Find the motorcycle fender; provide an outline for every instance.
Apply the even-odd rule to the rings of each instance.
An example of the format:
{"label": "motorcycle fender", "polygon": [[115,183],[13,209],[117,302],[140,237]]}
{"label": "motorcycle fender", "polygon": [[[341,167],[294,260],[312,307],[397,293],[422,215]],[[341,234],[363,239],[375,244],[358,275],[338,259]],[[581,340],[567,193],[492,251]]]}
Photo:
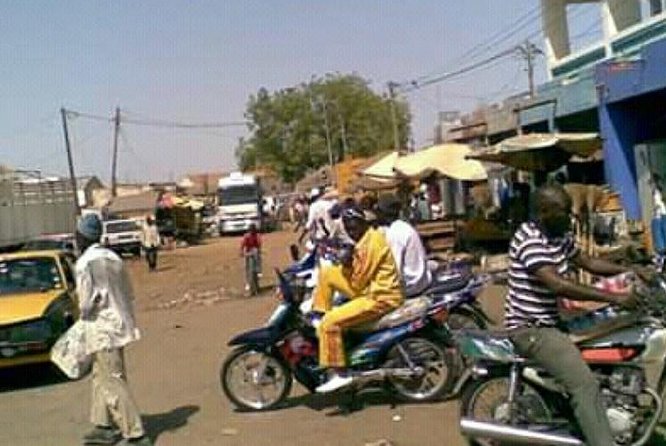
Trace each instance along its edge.
{"label": "motorcycle fender", "polygon": [[264,327],[257,329],[248,331],[234,337],[228,342],[228,346],[247,345],[265,346],[275,344],[279,336],[279,332],[271,327]]}

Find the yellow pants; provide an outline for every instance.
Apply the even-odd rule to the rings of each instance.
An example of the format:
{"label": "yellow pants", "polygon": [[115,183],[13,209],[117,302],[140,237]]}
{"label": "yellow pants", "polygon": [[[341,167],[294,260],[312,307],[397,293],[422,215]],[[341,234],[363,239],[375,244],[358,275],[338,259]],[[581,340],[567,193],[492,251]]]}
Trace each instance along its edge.
{"label": "yellow pants", "polygon": [[[390,303],[375,300],[367,296],[356,296],[347,278],[339,266],[320,268],[318,282],[313,301],[313,310],[325,313],[318,330],[319,346],[319,362],[321,367],[345,367],[346,361],[343,340],[343,330],[379,319],[385,314],[393,310],[396,306]],[[332,310],[332,297],[336,290],[352,300]]]}

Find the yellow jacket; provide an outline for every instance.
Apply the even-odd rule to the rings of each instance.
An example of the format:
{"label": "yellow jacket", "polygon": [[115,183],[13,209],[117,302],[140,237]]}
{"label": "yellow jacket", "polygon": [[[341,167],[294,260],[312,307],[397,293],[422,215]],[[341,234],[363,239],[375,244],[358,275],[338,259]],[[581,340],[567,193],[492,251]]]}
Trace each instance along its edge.
{"label": "yellow jacket", "polygon": [[404,302],[404,295],[398,270],[390,248],[383,234],[378,230],[370,228],[356,245],[354,252],[351,268],[349,272],[349,281],[356,297],[363,296],[389,304],[395,308]]}

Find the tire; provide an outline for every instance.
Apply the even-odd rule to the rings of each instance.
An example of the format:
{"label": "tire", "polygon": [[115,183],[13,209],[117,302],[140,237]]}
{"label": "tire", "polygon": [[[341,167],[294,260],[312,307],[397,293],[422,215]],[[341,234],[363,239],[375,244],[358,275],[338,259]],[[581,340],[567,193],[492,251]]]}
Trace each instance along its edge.
{"label": "tire", "polygon": [[487,322],[481,315],[474,311],[461,307],[453,308],[448,316],[447,323],[451,330],[470,329],[474,329],[485,330],[487,327]]}
{"label": "tire", "polygon": [[[293,381],[292,375],[290,370],[281,359],[248,346],[238,348],[232,351],[223,364],[220,373],[220,379],[222,388],[224,393],[234,406],[243,411],[264,411],[273,409],[280,405],[290,394]],[[270,372],[269,379],[274,379],[278,386],[276,394],[273,398],[268,401],[251,401],[245,397],[237,393],[233,380],[234,367],[242,360],[253,355],[267,359],[266,372]],[[250,378],[247,374],[251,371],[246,366],[244,380]],[[252,383],[250,385],[260,386],[264,384]],[[256,380],[256,376],[250,377]]]}
{"label": "tire", "polygon": [[[391,348],[387,355],[387,360],[383,367],[392,368],[407,368],[408,366],[401,353],[400,348],[404,349],[410,359],[414,364],[425,368],[426,375],[420,378],[412,379],[389,377],[388,381],[400,399],[409,402],[426,402],[439,400],[450,391],[455,382],[455,358],[438,343],[424,337],[411,337],[401,341]],[[426,382],[431,381],[430,388],[424,389]],[[429,377],[432,373],[435,377],[433,384]]]}
{"label": "tire", "polygon": [[[508,397],[509,377],[496,375],[472,382],[464,388],[460,400],[460,418],[468,418],[480,421],[485,421],[505,424],[509,422],[506,406],[506,395]],[[552,412],[548,404],[540,394],[528,383],[523,382],[521,391],[518,398],[524,398],[524,407],[521,411],[526,413],[526,418],[537,417],[542,421],[552,419]],[[481,395],[495,387],[498,391],[498,396],[493,404],[489,406],[489,413],[483,413],[475,410]],[[477,439],[468,439],[468,445],[473,446],[511,446],[507,443],[501,443],[493,440]]]}

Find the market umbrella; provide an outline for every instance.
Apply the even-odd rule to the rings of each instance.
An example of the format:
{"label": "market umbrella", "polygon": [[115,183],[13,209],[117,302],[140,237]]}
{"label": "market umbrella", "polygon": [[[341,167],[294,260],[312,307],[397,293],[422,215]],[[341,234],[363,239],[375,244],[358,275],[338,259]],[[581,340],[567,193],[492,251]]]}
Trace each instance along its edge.
{"label": "market umbrella", "polygon": [[481,162],[466,157],[473,153],[469,145],[459,144],[441,144],[398,158],[395,163],[394,170],[399,176],[407,177],[413,179],[420,179],[428,177],[434,174],[462,181],[481,181],[487,179],[487,173]]}
{"label": "market umbrella", "polygon": [[573,155],[584,159],[593,155],[602,147],[601,139],[597,133],[561,133],[549,134],[533,133],[535,134],[520,135],[504,140],[493,147],[475,152],[468,156],[469,159],[497,163],[527,171],[551,171],[563,166]]}
{"label": "market umbrella", "polygon": [[360,171],[360,175],[372,177],[385,178],[394,178],[395,174],[393,168],[398,157],[399,156],[397,152],[391,152],[378,160],[378,161],[366,168]]}

